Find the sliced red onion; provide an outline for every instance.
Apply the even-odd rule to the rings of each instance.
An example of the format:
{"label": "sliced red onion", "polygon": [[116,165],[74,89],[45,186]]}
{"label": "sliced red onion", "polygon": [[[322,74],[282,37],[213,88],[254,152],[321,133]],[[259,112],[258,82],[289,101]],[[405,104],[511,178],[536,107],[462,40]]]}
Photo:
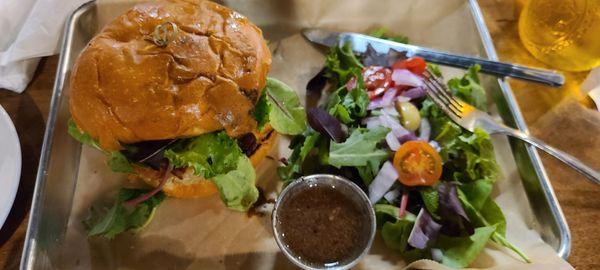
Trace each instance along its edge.
{"label": "sliced red onion", "polygon": [[427,118],[422,117],[421,122],[419,128],[419,138],[424,141],[429,141],[430,136],[431,132],[431,126]]}
{"label": "sliced red onion", "polygon": [[363,118],[361,122],[362,124],[366,125],[368,129],[371,129],[378,126],[381,126],[381,121],[379,116],[375,117],[371,117]]}
{"label": "sliced red onion", "polygon": [[396,188],[397,189],[390,190],[389,192],[385,193],[384,197],[387,201],[391,203],[397,199],[401,194],[401,193],[400,189]]}
{"label": "sliced red onion", "polygon": [[404,85],[416,87],[423,86],[423,82],[421,78],[420,77],[405,69],[394,69],[392,75],[392,79],[395,83],[397,85]]}
{"label": "sliced red onion", "polygon": [[354,89],[355,87],[356,89],[357,82],[357,78],[353,76],[351,79],[349,79],[345,86],[348,92],[349,91],[350,91]]}
{"label": "sliced red onion", "polygon": [[425,249],[430,241],[434,240],[437,236],[441,227],[441,225],[435,222],[433,219],[425,209],[426,208],[422,208],[417,216],[416,220],[408,239],[408,243],[413,247],[419,249]]}
{"label": "sliced red onion", "polygon": [[391,88],[386,91],[385,92],[381,98],[377,98],[371,101],[366,109],[371,110],[392,105],[397,92],[397,88]]}
{"label": "sliced red onion", "polygon": [[399,115],[398,111],[396,110],[394,105],[390,105],[390,106],[383,107],[382,110],[389,115],[392,116],[398,117]]}
{"label": "sliced red onion", "polygon": [[386,161],[371,184],[370,184],[368,188],[369,192],[369,198],[372,204],[377,203],[383,196],[392,186],[398,178],[398,174],[396,170],[393,166],[391,162]]}
{"label": "sliced red onion", "polygon": [[442,151],[441,150],[441,147],[437,141],[432,140],[428,142],[430,143],[429,144],[438,152]]}
{"label": "sliced red onion", "polygon": [[434,261],[441,262],[443,261],[443,253],[441,249],[436,248],[432,248],[431,251],[432,258]]}
{"label": "sliced red onion", "polygon": [[169,176],[174,167],[172,163],[169,163],[157,187],[156,187],[147,193],[141,195],[137,197],[124,202],[123,204],[127,206],[134,207],[138,204],[143,202],[147,200],[153,196],[161,190],[169,177]]}
{"label": "sliced red onion", "polygon": [[377,97],[379,98],[375,98],[369,102],[367,109],[368,110],[372,110],[378,108],[380,108],[384,106],[383,101],[384,103],[383,97]]}
{"label": "sliced red onion", "polygon": [[409,89],[402,93],[402,96],[406,97],[410,99],[418,99],[423,97],[426,95],[425,90],[423,87],[415,87],[410,89]]}
{"label": "sliced red onion", "polygon": [[408,133],[404,135],[399,137],[398,139],[401,144],[407,142],[407,141],[420,140],[419,137],[418,137],[411,132],[408,132]]}
{"label": "sliced red onion", "polygon": [[396,137],[399,138],[405,135],[411,133],[403,127],[399,122],[397,118],[391,116],[384,111],[380,111],[383,113],[380,117],[381,125],[385,127],[390,128]]}
{"label": "sliced red onion", "polygon": [[412,99],[410,97],[404,96],[404,92],[403,94],[396,97],[396,101],[399,102],[408,102]]}
{"label": "sliced red onion", "polygon": [[391,130],[386,136],[386,142],[389,148],[393,151],[397,151],[401,144],[400,143],[397,138]]}
{"label": "sliced red onion", "polygon": [[408,203],[409,198],[409,194],[407,190],[405,188],[402,193],[399,210],[399,218],[403,218],[406,214],[406,210]]}

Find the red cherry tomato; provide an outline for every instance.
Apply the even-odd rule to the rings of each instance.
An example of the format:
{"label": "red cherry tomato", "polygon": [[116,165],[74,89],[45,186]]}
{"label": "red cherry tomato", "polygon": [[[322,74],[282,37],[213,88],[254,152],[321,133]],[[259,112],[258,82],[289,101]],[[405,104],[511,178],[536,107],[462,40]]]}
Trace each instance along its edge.
{"label": "red cherry tomato", "polygon": [[424,72],[426,68],[426,63],[424,59],[420,57],[415,57],[407,59],[396,61],[392,66],[393,69],[406,69],[417,75],[422,75]]}
{"label": "red cherry tomato", "polygon": [[363,77],[365,85],[368,91],[373,91],[379,88],[383,88],[385,89],[391,86],[392,81],[391,76],[392,73],[390,69],[384,67],[378,66],[370,66],[363,70]]}

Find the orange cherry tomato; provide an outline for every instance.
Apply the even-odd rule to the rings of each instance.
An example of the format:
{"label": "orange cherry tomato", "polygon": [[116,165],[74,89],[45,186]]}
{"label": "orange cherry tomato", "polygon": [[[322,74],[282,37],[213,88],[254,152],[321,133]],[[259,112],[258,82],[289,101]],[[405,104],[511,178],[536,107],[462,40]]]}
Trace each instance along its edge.
{"label": "orange cherry tomato", "polygon": [[407,59],[397,61],[392,65],[392,69],[406,69],[417,75],[422,75],[424,72],[426,68],[426,63],[424,59],[420,57],[415,57]]}
{"label": "orange cherry tomato", "polygon": [[393,164],[399,174],[399,181],[406,186],[432,186],[438,181],[442,173],[442,159],[435,149],[425,141],[409,141],[401,145],[401,146],[395,154],[393,161]]}

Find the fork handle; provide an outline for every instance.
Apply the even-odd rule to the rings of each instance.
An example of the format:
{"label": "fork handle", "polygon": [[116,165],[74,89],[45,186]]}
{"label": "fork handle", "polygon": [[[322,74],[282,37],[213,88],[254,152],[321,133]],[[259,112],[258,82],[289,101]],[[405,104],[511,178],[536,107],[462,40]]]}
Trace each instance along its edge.
{"label": "fork handle", "polygon": [[522,140],[544,151],[565,163],[580,173],[588,178],[592,183],[600,184],[600,173],[591,168],[586,165],[581,161],[573,156],[564,152],[553,147],[548,145],[544,142],[521,131],[509,128],[504,128],[498,131],[498,133],[502,133]]}

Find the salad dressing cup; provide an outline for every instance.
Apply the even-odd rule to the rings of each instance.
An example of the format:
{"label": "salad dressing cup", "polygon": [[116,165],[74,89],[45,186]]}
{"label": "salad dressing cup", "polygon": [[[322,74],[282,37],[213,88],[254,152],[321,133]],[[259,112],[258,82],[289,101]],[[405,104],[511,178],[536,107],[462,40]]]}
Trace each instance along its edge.
{"label": "salad dressing cup", "polygon": [[272,220],[273,233],[279,247],[287,258],[296,265],[304,269],[348,269],[357,264],[364,255],[368,253],[376,232],[376,222],[374,210],[366,194],[355,184],[349,180],[339,176],[326,174],[316,174],[299,178],[289,184],[282,192],[278,198],[273,211]]}

